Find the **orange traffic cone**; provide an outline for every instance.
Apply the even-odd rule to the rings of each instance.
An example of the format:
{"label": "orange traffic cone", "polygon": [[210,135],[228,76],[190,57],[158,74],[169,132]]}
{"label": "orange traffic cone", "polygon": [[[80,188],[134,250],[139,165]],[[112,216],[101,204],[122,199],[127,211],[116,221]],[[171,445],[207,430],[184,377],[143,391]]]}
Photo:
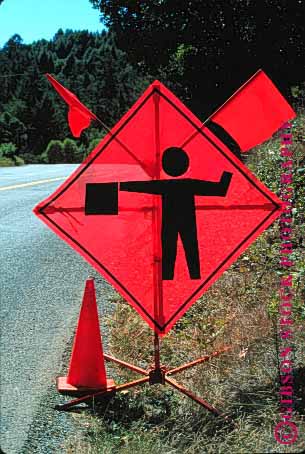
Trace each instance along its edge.
{"label": "orange traffic cone", "polygon": [[57,389],[61,394],[81,395],[102,390],[112,391],[116,388],[113,380],[107,379],[99,324],[97,307],[95,293],[94,278],[87,279],[80,314],[71,357],[68,375],[57,379]]}

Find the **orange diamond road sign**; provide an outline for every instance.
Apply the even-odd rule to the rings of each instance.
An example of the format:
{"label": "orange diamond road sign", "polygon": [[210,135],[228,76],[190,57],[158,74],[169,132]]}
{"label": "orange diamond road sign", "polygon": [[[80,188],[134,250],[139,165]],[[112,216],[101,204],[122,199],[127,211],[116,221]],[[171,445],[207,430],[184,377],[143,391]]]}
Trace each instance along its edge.
{"label": "orange diamond road sign", "polygon": [[109,281],[138,312],[157,333],[164,335],[187,310],[221,275],[260,234],[280,215],[282,202],[251,173],[248,168],[161,83],[156,82],[149,87],[135,104],[70,177],[51,195],[33,210],[41,220],[81,255]]}

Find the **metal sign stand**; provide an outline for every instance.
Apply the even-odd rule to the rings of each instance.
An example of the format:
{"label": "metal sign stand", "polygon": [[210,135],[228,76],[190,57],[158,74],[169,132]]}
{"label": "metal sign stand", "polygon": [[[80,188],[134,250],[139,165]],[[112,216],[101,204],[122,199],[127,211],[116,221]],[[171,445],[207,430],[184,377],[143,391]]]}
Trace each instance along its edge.
{"label": "metal sign stand", "polygon": [[111,391],[104,390],[86,395],[73,400],[69,402],[55,407],[58,410],[67,410],[82,403],[87,403],[124,390],[146,383],[152,385],[156,384],[169,385],[173,387],[205,408],[216,416],[221,416],[228,421],[229,417],[224,415],[222,412],[208,403],[203,399],[172,379],[171,376],[200,364],[208,361],[231,349],[231,347],[226,346],[219,350],[193,361],[169,370],[164,366],[161,365],[160,358],[160,339],[157,333],[154,334],[154,363],[152,367],[146,370],[137,366],[121,360],[109,355],[103,354],[106,360],[117,364],[132,371],[144,376],[143,378],[128,382],[117,386]]}

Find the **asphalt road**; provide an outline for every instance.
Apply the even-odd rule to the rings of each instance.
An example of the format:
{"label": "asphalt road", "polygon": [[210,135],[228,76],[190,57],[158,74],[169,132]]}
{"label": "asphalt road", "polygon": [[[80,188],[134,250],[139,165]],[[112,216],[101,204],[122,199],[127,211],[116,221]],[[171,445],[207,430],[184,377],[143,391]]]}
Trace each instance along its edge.
{"label": "asphalt road", "polygon": [[[75,252],[70,248],[33,215],[32,210],[34,206],[52,192],[74,169],[76,165],[29,165],[24,167],[8,168],[0,168],[0,248],[1,260],[0,265],[1,339],[0,344],[1,376],[1,449],[8,454],[21,452],[28,437],[28,433],[39,408],[41,400],[60,371],[62,355],[73,333],[78,314],[86,277],[92,273],[92,268]],[[46,452],[42,447],[40,452]]]}

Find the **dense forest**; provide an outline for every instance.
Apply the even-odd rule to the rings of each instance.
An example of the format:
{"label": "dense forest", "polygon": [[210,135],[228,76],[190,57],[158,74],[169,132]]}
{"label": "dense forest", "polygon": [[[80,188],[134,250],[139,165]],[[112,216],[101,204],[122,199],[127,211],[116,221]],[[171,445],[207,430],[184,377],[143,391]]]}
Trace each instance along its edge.
{"label": "dense forest", "polygon": [[[59,30],[50,41],[42,40],[26,45],[17,33],[0,50],[0,155],[9,158],[18,157],[28,162],[49,162],[50,145],[53,149],[54,160],[80,161],[104,131],[97,124],[85,131],[77,142],[73,142],[66,121],[66,106],[54,91],[44,76],[47,71],[53,75],[108,125],[112,126],[132,104],[148,83],[157,78],[170,87],[203,120],[258,69],[263,68],[288,99],[293,102],[291,87],[295,96],[304,96],[304,60],[305,34],[303,2],[296,0],[263,0],[259,3],[241,0],[205,0],[176,1],[172,0],[131,2],[116,0],[87,0],[101,13],[101,21],[108,27],[99,34],[86,31]],[[66,151],[62,149],[64,139],[66,139]]]}
{"label": "dense forest", "polygon": [[131,62],[139,64],[149,73],[157,74],[162,79],[172,84],[172,86],[197,114],[206,117],[259,68],[263,69],[286,96],[290,94],[290,87],[305,81],[304,49],[305,41],[304,1],[299,0],[221,0],[163,0],[155,1],[89,0],[100,11],[103,22],[116,34],[119,47],[126,51]]}
{"label": "dense forest", "polygon": [[[41,40],[29,45],[23,44],[21,37],[16,34],[7,42],[0,52],[0,76],[1,80],[0,103],[1,107],[0,118],[0,143],[13,144],[21,157],[29,162],[40,162],[48,157],[42,154],[52,139],[62,140],[71,137],[66,118],[67,107],[50,85],[44,74],[51,73],[65,86],[73,92],[99,117],[110,126],[118,119],[135,100],[145,85],[145,81],[128,61],[125,52],[117,48],[112,33],[93,34],[86,31],[75,32],[59,30],[51,41]],[[103,131],[98,129],[98,124],[85,131],[77,142],[79,151],[77,160],[81,160],[91,141],[100,137]],[[7,157],[15,153],[14,147],[5,146]],[[72,162],[76,158],[72,156]]]}

